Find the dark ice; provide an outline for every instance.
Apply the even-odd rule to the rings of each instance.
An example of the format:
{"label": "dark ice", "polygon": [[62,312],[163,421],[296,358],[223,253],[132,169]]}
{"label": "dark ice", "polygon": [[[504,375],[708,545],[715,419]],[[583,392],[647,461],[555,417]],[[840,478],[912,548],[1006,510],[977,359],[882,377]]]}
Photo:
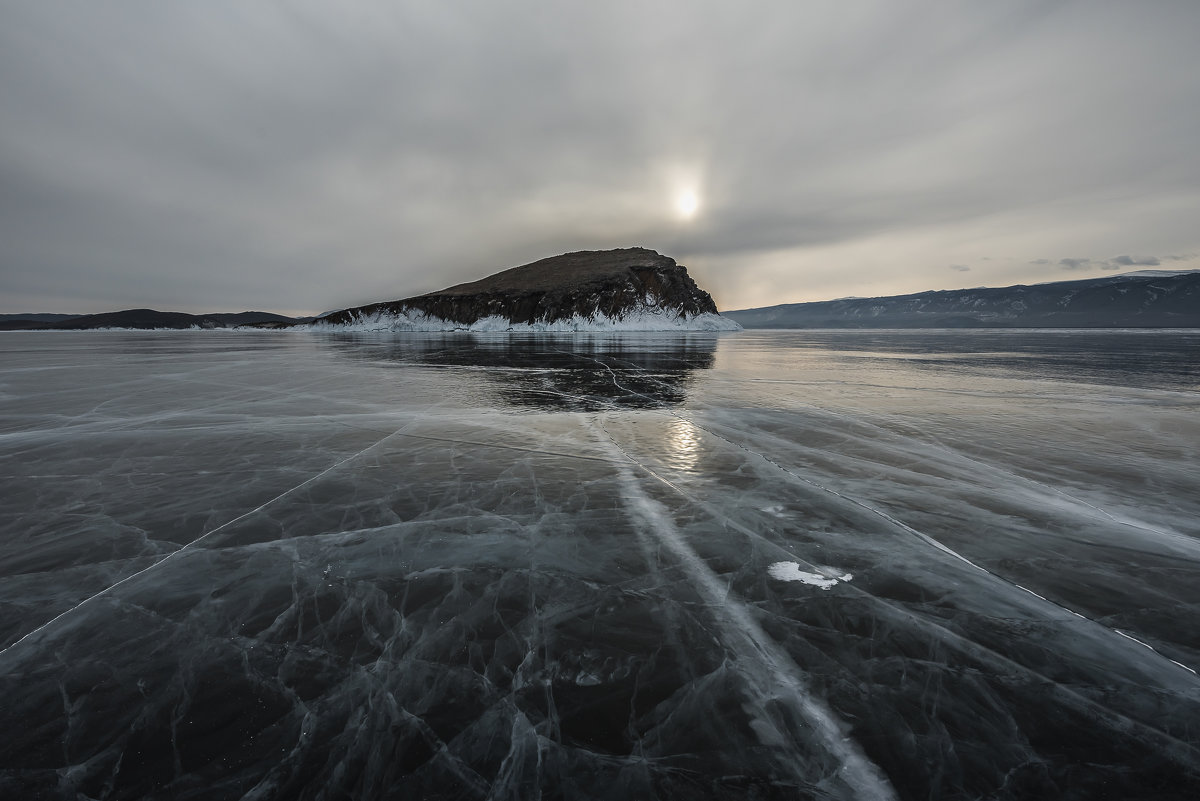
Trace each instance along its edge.
{"label": "dark ice", "polygon": [[312,335],[289,332],[11,333],[0,338],[0,797],[62,799],[859,799],[1197,799],[1200,785],[1200,334],[1184,332],[788,332],[654,335]]}

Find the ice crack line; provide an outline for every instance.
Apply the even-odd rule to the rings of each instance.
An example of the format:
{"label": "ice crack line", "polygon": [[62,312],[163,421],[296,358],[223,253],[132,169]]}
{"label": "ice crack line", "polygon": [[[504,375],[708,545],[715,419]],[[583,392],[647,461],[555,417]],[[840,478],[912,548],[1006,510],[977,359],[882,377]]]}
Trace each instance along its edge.
{"label": "ice crack line", "polygon": [[[124,431],[152,424],[160,424],[191,416],[216,414],[221,410],[241,403],[241,401],[223,401],[204,406],[163,413],[158,415],[128,417],[118,420],[99,420],[89,419],[102,408],[138,394],[131,391],[124,394],[104,400],[85,412],[71,416],[59,425],[23,431],[18,431],[0,434],[0,442],[34,440],[53,435],[67,435],[78,436],[100,431],[106,433]],[[245,386],[226,382],[222,386],[256,390],[257,397],[268,395],[295,398],[297,393],[318,385],[327,379],[322,378],[301,383],[287,391]],[[176,376],[162,376],[157,378],[127,382],[125,386],[132,384],[137,385],[159,381],[168,381],[178,384],[202,384],[199,380]]]}
{"label": "ice crack line", "polygon": [[[706,432],[710,435],[759,458],[797,481],[834,496],[881,518],[932,547],[1000,581],[1036,597],[1048,604],[1143,645],[1158,656],[1174,665],[1195,675],[1199,675],[1195,669],[1168,657],[1153,647],[1116,629],[1112,629],[1069,608],[1048,599],[987,569],[955,551],[934,538],[916,529],[878,508],[812,480],[799,475],[771,458],[686,417],[671,409],[663,409],[664,413]],[[595,362],[610,372],[614,386],[627,393],[650,400],[654,399],[620,384],[616,374],[609,365],[596,358],[573,352],[559,350],[559,352]],[[1096,510],[1117,522],[1122,522],[1104,510],[1086,503],[1052,487],[1045,487]],[[635,458],[619,446],[610,436],[609,438],[627,459],[639,464]],[[935,440],[936,445],[946,449],[945,444]],[[1042,486],[1039,482],[1031,481],[1036,486]],[[652,376],[646,376],[653,380],[662,383]],[[1167,533],[1153,529],[1156,533],[1163,534]],[[867,424],[878,429],[876,424]]]}
{"label": "ice crack line", "polygon": [[[1039,598],[1044,602],[1144,646],[1157,656],[1194,675],[1196,670],[1164,655],[1148,644],[1121,631],[1107,627],[988,570],[932,538],[877,508],[799,475],[765,455],[718,433],[670,409],[661,411],[698,428],[712,436],[759,458],[795,480],[841,499],[881,518],[926,543],[997,580]],[[1165,732],[1133,720],[1127,716],[1082,697],[1070,689],[1004,657],[937,626],[948,637],[971,653],[978,649],[990,654],[1001,662],[1050,682],[1070,706],[1099,716],[1117,729],[1135,728],[1159,743],[1172,759],[1189,766],[1196,765],[1197,753],[1192,746]],[[642,463],[620,446],[607,430],[600,426],[613,446],[630,462],[693,502],[698,502],[677,486]],[[720,583],[703,562],[684,542],[676,529],[668,529],[673,532],[679,543],[719,587]],[[752,533],[723,515],[717,515],[747,534]],[[614,385],[632,394],[641,394],[621,386],[613,373]],[[651,504],[656,503],[646,496],[646,501]]]}
{"label": "ice crack line", "polygon": [[[659,503],[648,496],[633,473],[634,466],[656,475],[622,448],[602,425],[592,420],[602,433],[601,444],[610,443],[622,488],[631,514],[640,524],[641,533],[650,535],[679,561],[712,612],[715,621],[722,630],[722,639],[740,655],[753,655],[767,675],[758,675],[748,670],[744,673],[758,700],[777,698],[792,708],[793,714],[806,723],[825,752],[841,763],[836,774],[855,799],[894,799],[896,793],[882,772],[843,731],[843,726],[829,709],[809,693],[791,658],[765,633],[744,606],[731,596],[726,586],[686,542],[668,511]],[[772,721],[777,730],[770,738],[782,743],[788,740],[786,724]],[[812,782],[813,776],[798,775],[799,780]]]}
{"label": "ice crack line", "polygon": [[[1119,517],[1099,506],[1052,485],[1017,472],[1013,469],[968,454],[948,445],[937,436],[918,430],[914,432],[912,425],[905,425],[909,432],[904,435],[911,440],[925,444],[955,460],[960,460],[1026,485],[1058,496],[1093,511],[1097,515],[1115,524],[1158,535],[1168,540],[1187,551],[1193,557],[1197,552],[1196,541],[1180,533],[1155,527],[1135,520]],[[820,409],[823,413],[891,435],[893,432],[880,424],[864,419],[855,419],[827,409]]]}
{"label": "ice crack line", "polygon": [[[1094,716],[1116,730],[1135,730],[1155,743],[1169,758],[1190,769],[1200,763],[1200,755],[1194,746],[1165,731],[1140,721],[1080,694],[1070,687],[983,645],[975,642],[937,623],[918,616],[879,597],[865,593],[852,585],[848,585],[846,591],[869,599],[883,608],[917,625],[931,628],[949,644],[982,661],[990,660],[1017,673],[1029,676],[1051,687],[1062,702],[1081,713]],[[630,454],[600,425],[615,447],[643,472],[667,486],[685,500],[703,509],[745,535],[774,546],[762,536],[707,502],[695,497]],[[1111,629],[1070,610],[1077,617],[1097,624],[1103,631],[1110,631],[1147,648],[1161,658],[1166,658],[1151,646],[1119,630]],[[1059,606],[1021,585],[1012,584],[1054,606]],[[1169,661],[1194,674],[1194,670],[1174,660]],[[1003,582],[1010,583],[1001,577],[987,574]]]}
{"label": "ice crack line", "polygon": [[0,659],[24,642],[44,631],[93,601],[110,593],[117,588],[161,566],[185,551],[193,550],[197,545],[221,531],[261,511],[280,500],[317,481],[349,462],[363,455],[401,433],[415,423],[414,419],[359,451],[342,459],[319,473],[250,510],[203,534],[150,565],[125,577],[79,602],[26,634],[6,647],[0,650]]}
{"label": "ice crack line", "polygon": [[[1048,604],[1143,645],[1164,660],[1194,675],[1200,675],[1194,668],[1170,658],[1152,646],[1115,629],[1106,626],[1003,577],[974,562],[935,539],[878,508],[812,480],[799,475],[763,453],[754,450],[670,409],[665,408],[664,412],[760,459],[797,481],[834,496],[879,517],[932,547],[986,574],[995,579],[1036,597]],[[1119,523],[1123,523],[1102,509],[1075,498],[1052,487],[1044,487],[1093,509]],[[606,364],[595,359],[590,359],[606,367],[613,376],[614,385],[627,392],[643,397],[648,397],[620,385],[614,372]],[[936,446],[957,453],[935,439]],[[622,453],[631,460],[638,461],[622,449]],[[1154,529],[1149,529],[1164,536],[1169,533]],[[1035,481],[1029,482],[1036,486],[1045,486]],[[991,466],[1002,473],[1007,471]],[[1127,522],[1137,529],[1142,527]],[[591,358],[576,354],[581,358]],[[869,424],[878,429],[877,425]]]}
{"label": "ice crack line", "polygon": [[[974,562],[935,539],[878,508],[812,480],[799,475],[766,455],[728,438],[669,409],[667,413],[702,430],[719,439],[759,458],[797,481],[834,496],[877,516],[944,553],[967,564],[999,581],[1038,598],[1062,611],[1070,613],[1129,639],[1135,639],[1036,593]],[[1135,640],[1166,661],[1195,675],[1199,675],[1196,670],[1164,655],[1153,647],[1139,640]]]}
{"label": "ice crack line", "polygon": [[657,404],[657,400],[649,396],[626,387],[619,382],[616,372],[606,363],[597,358],[570,351],[566,351],[559,349],[555,349],[557,352],[594,362],[605,368],[611,376],[612,382],[618,389],[629,394],[646,399]]}
{"label": "ice crack line", "polygon": [[[1074,610],[1052,601],[1036,592],[1009,580],[989,570],[985,567],[977,564],[956,551],[922,531],[918,530],[885,512],[865,502],[839,492],[831,487],[827,487],[821,483],[799,475],[773,459],[768,457],[766,453],[762,453],[754,450],[754,448],[747,447],[740,442],[733,440],[715,432],[702,424],[682,415],[672,409],[665,409],[665,413],[679,420],[689,424],[716,438],[755,456],[761,459],[768,464],[790,476],[795,480],[834,496],[851,504],[882,518],[892,525],[898,526],[899,529],[906,532],[932,547],[936,548],[943,553],[961,561],[981,572],[985,573],[989,576],[1038,598],[1053,607],[1057,608],[1074,615],[1078,618],[1090,621],[1106,630],[1114,632],[1125,638],[1134,640],[1134,642],[1145,646],[1157,655],[1177,667],[1188,671],[1188,673],[1195,675],[1199,675],[1194,668],[1190,668],[1181,662],[1178,662],[1160,652],[1153,646],[1133,637],[1129,637],[1126,633],[1116,630],[1116,628],[1111,628],[1080,614]],[[1026,480],[1036,486],[1051,490],[1083,505],[1092,508],[1117,523],[1123,523],[1127,525],[1131,525],[1135,528],[1144,528],[1144,526],[1124,522],[1098,507],[1076,498],[1053,487],[1045,486],[1042,483],[1030,480]],[[642,397],[640,392],[632,391],[617,383],[617,376],[610,367],[607,371],[613,374],[613,384],[619,387],[623,390]],[[952,453],[956,453],[941,442],[935,439],[936,444],[935,447],[940,447]],[[1156,529],[1147,529],[1160,535],[1169,536],[1168,532]],[[986,466],[990,466],[1003,474],[1007,471],[985,463],[977,463]],[[871,427],[880,428],[874,423],[869,423]],[[597,360],[592,360],[604,365],[607,369],[607,365]],[[632,459],[628,452],[625,456]],[[1021,476],[1012,475],[1021,479]]]}

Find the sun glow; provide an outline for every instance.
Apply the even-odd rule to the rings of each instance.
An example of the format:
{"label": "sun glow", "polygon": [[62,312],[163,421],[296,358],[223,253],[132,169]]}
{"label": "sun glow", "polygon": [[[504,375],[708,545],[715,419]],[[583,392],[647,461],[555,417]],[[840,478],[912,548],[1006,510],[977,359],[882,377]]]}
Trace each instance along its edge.
{"label": "sun glow", "polygon": [[677,195],[675,201],[675,209],[677,214],[680,218],[685,220],[690,219],[695,216],[699,208],[699,199],[695,191],[689,190],[684,190]]}

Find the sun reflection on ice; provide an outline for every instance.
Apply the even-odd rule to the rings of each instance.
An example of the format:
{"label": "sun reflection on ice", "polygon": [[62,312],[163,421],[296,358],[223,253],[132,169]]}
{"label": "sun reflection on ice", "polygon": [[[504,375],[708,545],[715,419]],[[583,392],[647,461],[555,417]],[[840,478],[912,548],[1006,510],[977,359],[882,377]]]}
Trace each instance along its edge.
{"label": "sun reflection on ice", "polygon": [[685,470],[693,470],[699,462],[701,446],[701,430],[687,420],[677,418],[669,425],[666,436],[667,442],[666,452],[668,464],[674,468]]}

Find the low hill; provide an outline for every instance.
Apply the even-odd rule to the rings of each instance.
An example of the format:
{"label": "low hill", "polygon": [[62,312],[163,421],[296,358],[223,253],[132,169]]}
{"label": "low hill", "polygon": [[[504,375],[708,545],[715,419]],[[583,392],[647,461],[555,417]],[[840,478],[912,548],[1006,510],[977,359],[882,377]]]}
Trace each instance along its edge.
{"label": "low hill", "polygon": [[113,328],[150,330],[161,329],[181,329],[200,328],[207,329],[226,328],[256,323],[295,323],[301,320],[267,312],[252,311],[235,313],[219,313],[196,315],[179,312],[163,312],[150,309],[131,309],[120,311],[86,315],[5,315],[8,319],[0,319],[0,330],[88,330]]}
{"label": "low hill", "polygon": [[1008,287],[936,291],[889,297],[856,298],[782,305],[722,312],[746,328],[1174,328],[1200,327],[1200,271],[1143,271],[1107,277]]}

